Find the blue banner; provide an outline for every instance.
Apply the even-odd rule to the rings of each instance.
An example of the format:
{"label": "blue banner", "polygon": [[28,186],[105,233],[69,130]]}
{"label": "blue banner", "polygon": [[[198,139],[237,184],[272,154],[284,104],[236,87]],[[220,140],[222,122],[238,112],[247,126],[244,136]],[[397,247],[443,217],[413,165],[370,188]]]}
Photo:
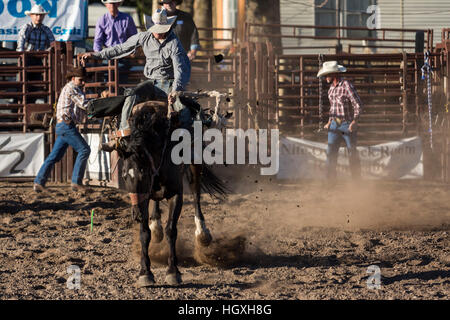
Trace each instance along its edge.
{"label": "blue banner", "polygon": [[86,33],[86,16],[88,0],[0,0],[0,41],[17,41],[18,35],[21,27],[32,20],[24,13],[29,10],[36,4],[41,5],[48,14],[45,18],[43,23],[51,29],[57,41],[71,41],[84,40]]}

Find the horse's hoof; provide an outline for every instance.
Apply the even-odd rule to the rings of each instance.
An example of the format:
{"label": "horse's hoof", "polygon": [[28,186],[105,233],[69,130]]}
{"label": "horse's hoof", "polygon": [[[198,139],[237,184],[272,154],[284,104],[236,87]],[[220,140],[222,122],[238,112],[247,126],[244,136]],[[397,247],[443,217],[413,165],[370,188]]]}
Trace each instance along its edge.
{"label": "horse's hoof", "polygon": [[133,207],[132,205],[131,211],[132,221],[135,222],[139,223],[142,222],[142,216],[139,207],[134,205]]}
{"label": "horse's hoof", "polygon": [[156,243],[160,243],[163,240],[164,236],[163,230],[161,224],[155,221],[152,221],[150,225],[151,235],[152,240]]}
{"label": "horse's hoof", "polygon": [[206,232],[202,232],[197,235],[196,236],[196,240],[198,244],[204,247],[205,247],[209,246],[212,241],[212,237],[210,232],[208,231]]}
{"label": "horse's hoof", "polygon": [[147,287],[151,286],[155,284],[154,276],[152,274],[150,275],[143,275],[139,276],[137,283],[137,286],[138,288]]}
{"label": "horse's hoof", "polygon": [[175,286],[176,286],[182,283],[181,274],[178,272],[174,274],[168,274],[165,279],[165,281],[168,285]]}

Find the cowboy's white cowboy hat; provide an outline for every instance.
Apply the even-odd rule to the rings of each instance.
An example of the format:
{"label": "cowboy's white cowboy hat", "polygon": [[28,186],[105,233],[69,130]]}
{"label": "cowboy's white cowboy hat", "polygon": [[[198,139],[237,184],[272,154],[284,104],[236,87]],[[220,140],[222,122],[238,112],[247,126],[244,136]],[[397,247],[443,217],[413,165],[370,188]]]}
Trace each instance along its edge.
{"label": "cowboy's white cowboy hat", "polygon": [[322,67],[319,71],[317,75],[317,77],[321,77],[328,74],[337,73],[343,73],[347,71],[347,70],[344,66],[340,65],[339,65],[337,61],[327,61],[329,62],[324,62]]}
{"label": "cowboy's white cowboy hat", "polygon": [[29,16],[31,14],[45,15],[49,13],[48,11],[47,13],[41,5],[34,5],[29,11],[25,11],[25,14]]}
{"label": "cowboy's white cowboy hat", "polygon": [[102,0],[102,3],[105,4],[112,3],[110,4],[115,3],[121,3],[125,0]]}
{"label": "cowboy's white cowboy hat", "polygon": [[[169,31],[172,25],[175,21],[176,20],[176,16],[168,17],[167,14],[166,10],[162,9],[157,9],[153,14],[151,19],[153,24],[148,30],[149,32],[154,33],[165,33]],[[146,21],[146,28],[150,25],[149,21]],[[150,19],[145,19],[148,20]]]}

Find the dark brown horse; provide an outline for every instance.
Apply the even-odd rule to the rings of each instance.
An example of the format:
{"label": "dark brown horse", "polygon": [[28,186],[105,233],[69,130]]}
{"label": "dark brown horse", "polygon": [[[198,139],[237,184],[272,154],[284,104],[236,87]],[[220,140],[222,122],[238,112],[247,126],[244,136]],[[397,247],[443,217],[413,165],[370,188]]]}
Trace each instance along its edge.
{"label": "dark brown horse", "polygon": [[[150,259],[148,253],[149,245],[152,235],[157,242],[162,240],[165,234],[169,246],[168,269],[165,281],[170,285],[177,285],[181,283],[181,275],[177,267],[177,258],[175,246],[177,237],[177,224],[183,204],[183,179],[187,178],[191,191],[194,196],[196,232],[195,230],[196,241],[201,245],[208,246],[212,239],[211,235],[205,224],[200,204],[201,190],[223,199],[226,195],[226,189],[223,183],[205,164],[199,165],[183,164],[177,165],[172,162],[171,151],[176,142],[171,142],[171,134],[177,127],[177,114],[168,117],[167,106],[161,102],[146,102],[135,107],[130,120],[132,131],[131,137],[121,149],[120,154],[124,161],[122,176],[125,182],[125,188],[129,192],[132,204],[132,218],[140,224],[141,260],[141,269],[137,283],[138,287],[152,286],[155,282],[154,277],[150,269]],[[160,221],[161,215],[159,201],[168,199],[169,209],[167,222],[164,233]],[[155,201],[152,213],[149,218],[149,204],[151,200]]]}

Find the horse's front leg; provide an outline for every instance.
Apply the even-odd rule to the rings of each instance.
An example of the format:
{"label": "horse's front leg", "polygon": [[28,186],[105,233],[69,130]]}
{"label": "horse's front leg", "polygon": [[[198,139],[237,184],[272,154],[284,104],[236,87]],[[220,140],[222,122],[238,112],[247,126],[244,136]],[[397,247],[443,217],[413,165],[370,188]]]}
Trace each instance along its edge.
{"label": "horse's front leg", "polygon": [[154,242],[158,243],[162,241],[164,236],[164,235],[161,222],[161,215],[160,202],[157,200],[151,200],[149,204],[153,204],[152,213],[150,217],[150,228],[153,239]]}
{"label": "horse's front leg", "polygon": [[203,246],[207,246],[212,242],[212,237],[210,232],[206,225],[204,217],[202,213],[200,202],[201,198],[200,187],[201,169],[201,165],[190,165],[189,169],[192,173],[192,181],[189,182],[191,192],[194,196],[195,218],[195,224],[196,228],[195,233],[195,238],[197,243]]}
{"label": "horse's front leg", "polygon": [[145,287],[153,285],[155,283],[154,276],[150,270],[150,261],[148,253],[149,244],[151,239],[151,233],[148,224],[149,215],[148,208],[148,197],[143,201],[139,202],[138,207],[141,215],[140,228],[141,255],[141,268],[137,284],[138,287]]}
{"label": "horse's front leg", "polygon": [[128,158],[123,161],[124,163],[122,175],[125,183],[125,188],[128,192],[131,202],[131,208],[132,220],[140,224],[141,259],[141,268],[137,284],[138,287],[144,287],[149,286],[155,283],[153,275],[150,270],[150,261],[148,253],[148,249],[151,238],[150,230],[148,225],[149,215],[148,207],[149,203],[149,194],[141,193],[143,188],[144,180],[141,175],[139,170],[136,169],[138,166],[134,158]]}
{"label": "horse's front leg", "polygon": [[167,275],[165,281],[170,285],[177,285],[182,282],[181,275],[177,267],[176,245],[177,233],[177,223],[181,212],[183,199],[183,193],[181,192],[173,196],[169,201],[169,211],[168,218],[165,230],[166,238],[168,242],[169,247],[168,268]]}

